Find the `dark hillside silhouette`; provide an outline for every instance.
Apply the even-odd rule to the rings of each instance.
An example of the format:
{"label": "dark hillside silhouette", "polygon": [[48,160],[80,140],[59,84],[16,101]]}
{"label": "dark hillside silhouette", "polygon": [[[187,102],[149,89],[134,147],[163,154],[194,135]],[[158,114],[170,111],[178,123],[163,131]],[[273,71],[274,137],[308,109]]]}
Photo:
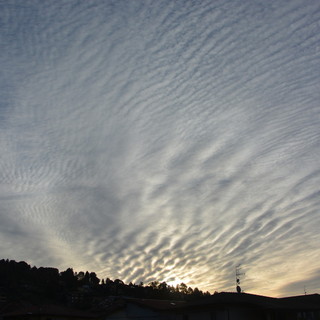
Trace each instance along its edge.
{"label": "dark hillside silhouette", "polygon": [[0,306],[6,304],[15,303],[23,301],[34,303],[46,303],[48,302],[69,305],[84,309],[88,309],[99,304],[101,300],[107,297],[112,297],[123,296],[135,298],[171,300],[193,300],[210,295],[209,291],[205,293],[197,288],[192,289],[183,283],[174,287],[169,285],[165,282],[154,281],[145,286],[143,283],[137,284],[132,283],[126,284],[121,279],[112,280],[108,278],[100,280],[94,272],[85,271],[75,272],[71,267],[61,272],[58,269],[49,267],[32,267],[27,263],[23,261],[19,262],[12,260],[6,260],[2,259],[0,262],[0,294],[2,298],[0,302]]}

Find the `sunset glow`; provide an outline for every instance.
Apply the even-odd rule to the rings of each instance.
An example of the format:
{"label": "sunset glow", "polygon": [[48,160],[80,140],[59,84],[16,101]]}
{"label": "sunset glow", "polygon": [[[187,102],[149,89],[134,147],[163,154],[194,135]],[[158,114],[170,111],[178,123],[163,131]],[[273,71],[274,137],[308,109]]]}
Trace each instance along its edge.
{"label": "sunset glow", "polygon": [[315,0],[273,0],[267,1],[203,0],[199,1],[99,0],[0,0],[1,41],[0,158],[0,258],[26,261],[32,265],[96,272],[100,279],[120,279],[128,283],[163,281],[174,286],[180,283],[206,291],[235,291],[235,267],[240,263],[245,273],[241,286],[245,292],[276,296],[294,295],[320,292],[320,85],[320,2]]}

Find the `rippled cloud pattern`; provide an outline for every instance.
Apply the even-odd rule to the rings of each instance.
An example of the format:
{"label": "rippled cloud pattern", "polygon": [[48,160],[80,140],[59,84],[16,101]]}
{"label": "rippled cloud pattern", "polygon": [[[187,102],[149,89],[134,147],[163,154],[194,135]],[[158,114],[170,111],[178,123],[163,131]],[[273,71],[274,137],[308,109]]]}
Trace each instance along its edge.
{"label": "rippled cloud pattern", "polygon": [[303,294],[305,286],[309,293],[320,292],[320,72],[320,2],[299,0],[244,1],[230,0],[205,1],[169,0],[150,1],[0,0],[0,89],[0,246],[2,258],[24,260],[34,265],[95,271],[99,277],[146,283],[155,280],[171,282],[180,281],[209,292],[235,290],[235,266],[241,263],[246,274],[242,284],[246,292],[277,296]]}

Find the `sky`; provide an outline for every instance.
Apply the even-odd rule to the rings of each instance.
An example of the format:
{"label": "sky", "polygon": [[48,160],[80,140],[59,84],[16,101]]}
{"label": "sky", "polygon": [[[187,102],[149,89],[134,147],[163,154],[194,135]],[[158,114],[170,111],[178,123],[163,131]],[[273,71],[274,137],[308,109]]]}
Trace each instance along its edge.
{"label": "sky", "polygon": [[182,282],[205,291],[235,291],[235,267],[240,264],[242,269],[241,287],[245,292],[279,297],[320,292],[320,2],[316,0],[200,0],[129,0],[0,0],[0,258],[26,262],[32,265],[96,272],[99,278],[121,279],[127,283],[165,281],[172,285]]}

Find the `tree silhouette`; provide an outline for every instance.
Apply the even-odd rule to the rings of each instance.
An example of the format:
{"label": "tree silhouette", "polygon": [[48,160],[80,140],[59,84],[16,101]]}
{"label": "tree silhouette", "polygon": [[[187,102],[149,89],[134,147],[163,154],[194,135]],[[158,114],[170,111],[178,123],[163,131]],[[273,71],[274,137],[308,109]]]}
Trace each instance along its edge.
{"label": "tree silhouette", "polygon": [[120,279],[112,280],[110,278],[102,279],[101,283],[95,272],[83,271],[75,273],[71,267],[60,273],[58,269],[49,267],[32,267],[24,261],[16,262],[14,260],[2,259],[0,262],[0,286],[2,291],[5,291],[7,296],[10,301],[23,300],[41,301],[48,299],[57,303],[68,303],[80,308],[92,308],[96,300],[111,296],[124,296],[149,299],[184,300],[198,299],[211,294],[208,292],[204,293],[197,288],[193,289],[184,283],[178,284],[176,287],[168,285],[165,281],[160,282],[155,280],[146,285],[141,282],[137,284],[132,283],[126,284]]}

